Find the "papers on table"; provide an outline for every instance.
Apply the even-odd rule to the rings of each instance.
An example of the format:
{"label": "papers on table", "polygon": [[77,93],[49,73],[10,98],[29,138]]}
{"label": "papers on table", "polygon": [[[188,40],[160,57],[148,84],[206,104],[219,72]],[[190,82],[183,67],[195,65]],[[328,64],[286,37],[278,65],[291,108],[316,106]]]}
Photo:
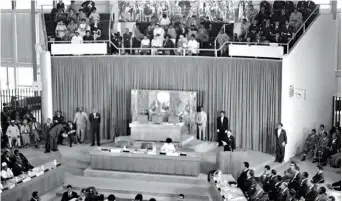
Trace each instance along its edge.
{"label": "papers on table", "polygon": [[122,149],[116,148],[112,149],[111,148],[110,152],[117,153],[121,153]]}

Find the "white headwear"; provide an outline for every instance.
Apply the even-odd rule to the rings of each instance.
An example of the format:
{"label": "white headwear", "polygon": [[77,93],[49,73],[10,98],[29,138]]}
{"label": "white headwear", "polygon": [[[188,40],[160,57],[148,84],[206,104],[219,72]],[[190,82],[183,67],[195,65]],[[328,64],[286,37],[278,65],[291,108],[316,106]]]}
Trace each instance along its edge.
{"label": "white headwear", "polygon": [[8,163],[4,162],[2,163],[2,167],[4,167],[8,165],[6,164]]}

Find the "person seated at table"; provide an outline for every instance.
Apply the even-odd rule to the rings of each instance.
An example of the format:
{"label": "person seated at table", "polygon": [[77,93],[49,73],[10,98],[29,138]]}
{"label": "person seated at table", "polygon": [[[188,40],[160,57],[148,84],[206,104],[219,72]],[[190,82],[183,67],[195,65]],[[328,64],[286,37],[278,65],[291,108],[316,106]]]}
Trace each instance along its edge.
{"label": "person seated at table", "polygon": [[115,195],[111,194],[107,197],[107,200],[105,201],[115,201],[116,199]]}
{"label": "person seated at table", "polygon": [[299,187],[300,189],[301,176],[300,172],[296,169],[295,168],[294,173],[293,177],[290,180],[288,184],[289,189],[295,189],[293,190],[298,191]]}
{"label": "person seated at table", "polygon": [[14,175],[11,169],[9,168],[8,167],[6,162],[2,162],[2,165],[1,176],[5,181],[13,178],[14,176]]}
{"label": "person seated at table", "polygon": [[79,198],[78,197],[77,193],[72,190],[72,186],[70,185],[67,186],[67,191],[63,193],[63,195],[61,201],[67,201],[71,200],[75,198]]}
{"label": "person seated at table", "polygon": [[248,174],[247,175],[247,179],[244,180],[242,186],[240,187],[243,192],[248,195],[252,194],[250,192],[250,188],[251,188],[256,185],[256,181],[254,175],[255,174],[254,170],[249,170]]}
{"label": "person seated at table", "polygon": [[142,194],[137,194],[135,197],[134,201],[142,201],[143,199],[143,198]]}
{"label": "person seated at table", "polygon": [[14,162],[12,155],[11,157],[11,152],[9,150],[5,150],[2,156],[1,157],[1,162],[5,162],[8,166],[10,168],[12,168],[14,165],[15,160]]}
{"label": "person seated at table", "polygon": [[16,157],[15,163],[12,169],[14,171],[12,171],[14,175],[14,176],[18,176],[24,173],[24,171],[25,173],[24,168],[22,164],[22,162],[20,158],[21,157]]}
{"label": "person seated at table", "polygon": [[20,150],[15,150],[14,153],[14,157],[19,157],[21,160],[23,166],[25,170],[26,171],[30,170],[34,168],[23,154],[18,151]]}
{"label": "person seated at table", "polygon": [[258,181],[262,183],[263,184],[272,176],[271,169],[272,168],[268,165],[267,164],[264,168],[264,172],[263,173],[258,179]]}
{"label": "person seated at table", "polygon": [[234,151],[236,148],[235,139],[233,135],[232,137],[232,131],[230,130],[228,130],[226,137],[225,135],[222,141],[224,147],[224,151]]}
{"label": "person seated at table", "polygon": [[166,153],[175,152],[176,150],[175,146],[172,144],[172,140],[171,138],[167,138],[166,141],[166,142],[161,148],[161,152]]}
{"label": "person seated at table", "polygon": [[322,165],[318,165],[318,173],[317,171],[316,175],[314,175],[311,181],[313,184],[322,183],[324,183],[324,181],[323,166]]}
{"label": "person seated at table", "polygon": [[244,164],[244,168],[243,172],[242,172],[237,180],[237,186],[241,188],[243,186],[244,180],[248,179],[247,178],[248,172],[250,171],[249,168],[249,163],[247,162],[242,163]]}
{"label": "person seated at table", "polygon": [[40,201],[40,197],[39,196],[38,191],[34,191],[32,194],[32,197],[30,201]]}

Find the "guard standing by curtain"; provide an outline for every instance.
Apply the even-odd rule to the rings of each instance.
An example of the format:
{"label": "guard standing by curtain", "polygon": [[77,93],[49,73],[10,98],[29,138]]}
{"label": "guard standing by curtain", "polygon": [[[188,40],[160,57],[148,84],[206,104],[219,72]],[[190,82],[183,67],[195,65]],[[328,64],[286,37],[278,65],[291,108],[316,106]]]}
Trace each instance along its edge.
{"label": "guard standing by curtain", "polygon": [[223,145],[222,141],[228,132],[228,119],[225,115],[225,112],[223,111],[220,112],[220,117],[217,118],[217,128],[218,140],[219,146],[223,146]]}
{"label": "guard standing by curtain", "polygon": [[92,138],[92,142],[91,146],[94,146],[95,142],[95,136],[96,138],[98,147],[99,145],[100,147],[100,129],[101,117],[99,113],[95,111],[97,110],[95,109],[93,109],[93,114],[92,112],[89,116],[89,120],[91,125]]}
{"label": "guard standing by curtain", "polygon": [[283,128],[283,124],[279,122],[278,127],[275,131],[276,143],[276,157],[274,162],[277,162],[282,163],[284,159],[285,151],[285,146],[287,143],[287,137],[286,132]]}

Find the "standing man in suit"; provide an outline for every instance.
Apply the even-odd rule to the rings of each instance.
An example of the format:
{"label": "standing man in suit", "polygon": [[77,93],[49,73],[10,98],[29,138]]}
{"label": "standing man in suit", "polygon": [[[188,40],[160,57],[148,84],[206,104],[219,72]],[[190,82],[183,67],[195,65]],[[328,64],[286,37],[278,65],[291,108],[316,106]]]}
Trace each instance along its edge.
{"label": "standing man in suit", "polygon": [[75,115],[74,120],[74,124],[76,124],[77,132],[77,137],[79,142],[82,143],[83,143],[86,133],[87,128],[88,116],[83,110],[83,107],[79,107],[78,110]]}
{"label": "standing man in suit", "polygon": [[49,118],[47,118],[47,122],[42,125],[42,133],[45,138],[45,153],[51,152],[50,151],[50,139],[49,130],[50,130],[52,126],[51,119]]}
{"label": "standing man in suit", "polygon": [[200,108],[200,111],[197,113],[196,120],[198,126],[199,134],[199,139],[205,141],[206,139],[206,130],[207,118],[207,114],[204,112],[203,107],[202,105]]}
{"label": "standing man in suit", "polygon": [[92,142],[91,146],[94,146],[95,142],[95,137],[96,135],[97,145],[100,146],[100,129],[101,117],[99,113],[95,111],[97,110],[95,109],[93,109],[93,114],[92,112],[89,116],[89,120],[91,125],[92,138]]}
{"label": "standing man in suit", "polygon": [[62,197],[62,200],[60,201],[67,201],[71,200],[75,198],[78,198],[78,196],[76,192],[72,191],[72,186],[70,185],[67,186],[67,191],[65,192],[64,193]]}
{"label": "standing man in suit", "polygon": [[283,124],[279,122],[278,127],[275,131],[276,143],[276,155],[275,162],[277,162],[282,163],[284,159],[285,149],[285,147],[287,143],[287,137],[286,132],[283,128]]}
{"label": "standing man in suit", "polygon": [[228,132],[228,119],[225,115],[225,112],[223,111],[220,112],[220,117],[217,118],[217,128],[218,140],[219,146],[223,146],[222,140],[223,140],[225,136]]}

